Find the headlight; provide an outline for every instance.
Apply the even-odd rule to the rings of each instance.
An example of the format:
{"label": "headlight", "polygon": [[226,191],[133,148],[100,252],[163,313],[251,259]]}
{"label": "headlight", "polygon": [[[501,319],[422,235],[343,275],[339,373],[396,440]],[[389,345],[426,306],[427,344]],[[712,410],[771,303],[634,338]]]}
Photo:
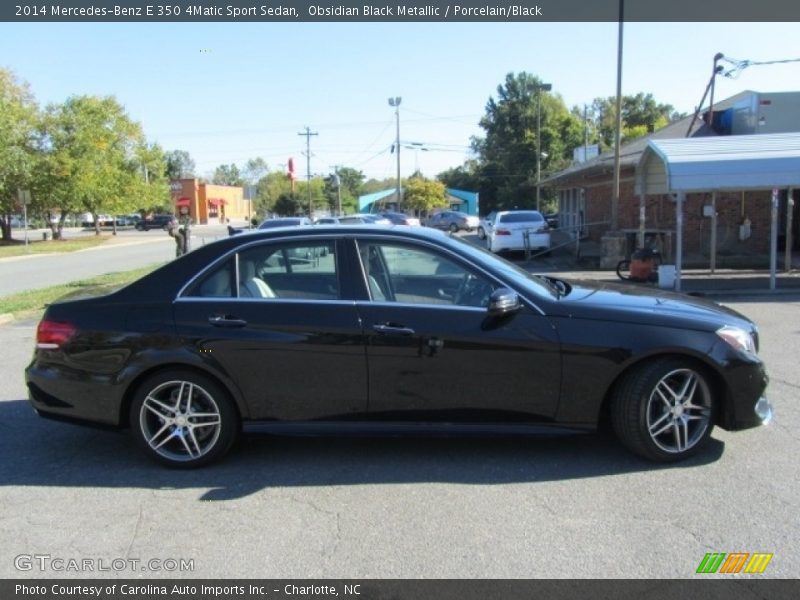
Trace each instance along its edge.
{"label": "headlight", "polygon": [[733,348],[751,354],[757,354],[755,341],[750,333],[740,328],[731,326],[724,326],[716,331],[717,335],[721,338]]}

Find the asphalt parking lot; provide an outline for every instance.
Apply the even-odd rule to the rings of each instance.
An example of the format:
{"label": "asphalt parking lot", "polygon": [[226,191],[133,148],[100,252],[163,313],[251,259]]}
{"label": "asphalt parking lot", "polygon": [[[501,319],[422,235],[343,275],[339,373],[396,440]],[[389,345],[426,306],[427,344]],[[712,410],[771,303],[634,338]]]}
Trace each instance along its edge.
{"label": "asphalt parking lot", "polygon": [[[228,459],[203,470],[180,472],[156,466],[139,453],[128,435],[51,422],[36,416],[25,399],[23,370],[31,356],[35,320],[18,320],[0,329],[0,578],[64,577],[51,560],[90,559],[93,565],[117,565],[118,569],[66,574],[91,577],[440,578],[620,578],[692,578],[706,552],[763,552],[775,554],[763,575],[749,577],[794,578],[798,571],[800,425],[796,406],[800,379],[796,367],[800,317],[800,296],[759,297],[728,302],[761,325],[762,352],[772,377],[769,391],[778,415],[770,426],[737,433],[716,430],[708,452],[676,466],[656,466],[630,455],[611,438],[597,435],[544,438],[362,438],[348,439],[248,437]],[[38,562],[18,558],[49,555],[44,570]]]}

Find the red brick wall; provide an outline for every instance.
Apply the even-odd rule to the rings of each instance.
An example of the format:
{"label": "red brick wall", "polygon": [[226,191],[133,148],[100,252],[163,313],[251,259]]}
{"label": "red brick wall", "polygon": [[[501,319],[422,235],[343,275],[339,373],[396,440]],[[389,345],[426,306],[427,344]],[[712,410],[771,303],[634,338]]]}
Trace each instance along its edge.
{"label": "red brick wall", "polygon": [[[717,244],[718,250],[741,254],[769,253],[771,191],[751,192],[718,192],[716,202],[718,217]],[[703,205],[711,203],[711,193],[688,194],[684,206],[684,254],[708,255],[710,247],[711,218],[703,216]],[[586,223],[602,223],[589,226],[589,238],[598,242],[610,227],[612,182],[586,188]],[[647,228],[675,230],[675,202],[668,196],[650,196],[645,197]],[[634,194],[634,181],[630,179],[620,183],[619,225],[620,229],[635,229],[639,227],[639,196]],[[744,216],[751,221],[751,238],[739,241],[739,228]]]}

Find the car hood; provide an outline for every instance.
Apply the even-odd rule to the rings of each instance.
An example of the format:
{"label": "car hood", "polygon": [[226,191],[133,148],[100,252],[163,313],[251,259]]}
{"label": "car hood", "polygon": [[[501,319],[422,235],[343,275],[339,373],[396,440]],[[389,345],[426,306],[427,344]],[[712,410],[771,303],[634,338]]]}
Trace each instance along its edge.
{"label": "car hood", "polygon": [[600,319],[630,323],[684,327],[706,330],[714,330],[724,325],[735,325],[749,330],[753,328],[752,322],[741,314],[725,306],[703,298],[631,284],[618,284],[584,280],[578,281],[565,280],[571,287],[566,295],[560,298],[554,311],[560,315],[575,318]]}

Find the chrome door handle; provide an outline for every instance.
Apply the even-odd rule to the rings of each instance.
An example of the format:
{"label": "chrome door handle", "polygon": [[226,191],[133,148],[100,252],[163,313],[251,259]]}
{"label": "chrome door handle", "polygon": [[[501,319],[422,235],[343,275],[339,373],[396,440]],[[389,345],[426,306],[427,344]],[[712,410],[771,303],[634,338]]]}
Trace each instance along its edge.
{"label": "chrome door handle", "polygon": [[409,336],[415,333],[413,329],[399,325],[385,324],[373,324],[373,330],[379,334],[388,335],[396,335]]}

